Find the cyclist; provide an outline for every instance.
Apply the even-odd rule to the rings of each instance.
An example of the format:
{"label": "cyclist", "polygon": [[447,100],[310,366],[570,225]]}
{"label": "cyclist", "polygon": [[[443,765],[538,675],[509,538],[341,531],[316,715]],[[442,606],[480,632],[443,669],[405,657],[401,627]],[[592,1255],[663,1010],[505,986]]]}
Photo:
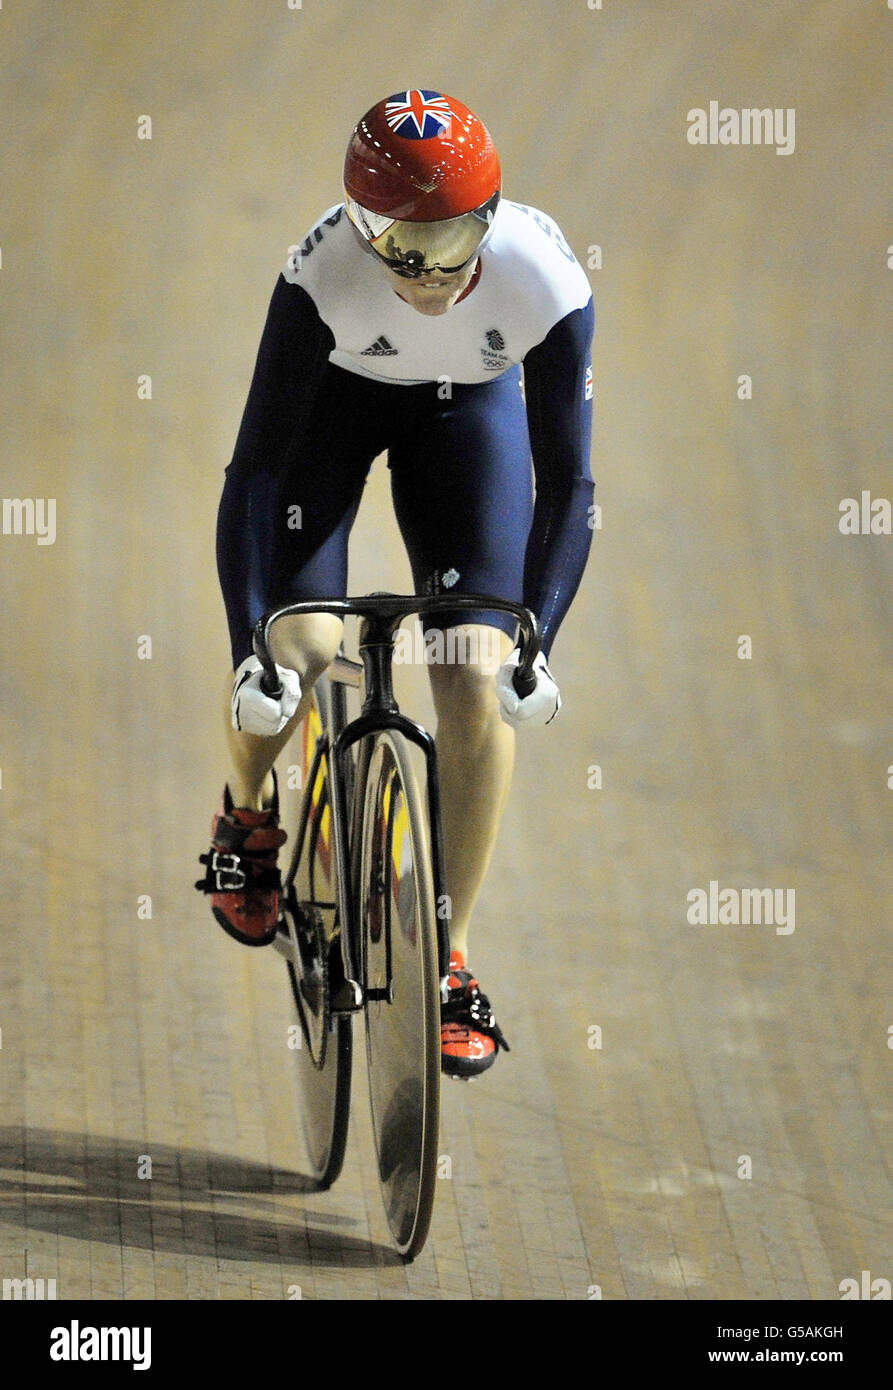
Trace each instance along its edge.
{"label": "cyclist", "polygon": [[344,167],[344,200],[327,210],[291,254],[275,286],[232,462],[227,467],[217,526],[217,561],[230,632],[234,672],[227,674],[225,708],[232,768],[213,825],[203,889],[223,930],[245,945],[266,945],[275,938],[280,886],[277,853],[286,836],[279,826],[274,760],[306,712],[313,684],[338,652],[343,623],[329,614],[283,619],[276,632],[282,698],[264,696],[250,634],[261,613],[285,602],[346,595],[348,540],[373,458],[386,449],[396,516],[418,593],[483,592],[526,604],[539,616],[543,634],[535,691],[520,701],[510,683],[519,658],[514,620],[499,612],[446,613],[423,623],[455,657],[429,665],[441,782],[446,880],[452,903],[450,997],[442,1012],[442,1065],[450,1075],[470,1077],[490,1067],[505,1039],[466,961],[469,922],[493,849],[512,774],[515,728],[552,722],[562,702],[547,662],[555,635],[579,584],[590,551],[593,484],[590,468],[593,306],[588,279],[550,216],[502,197],[500,162],[487,128],[464,104],[439,92],[419,88],[398,93],[370,108],[351,134]]}

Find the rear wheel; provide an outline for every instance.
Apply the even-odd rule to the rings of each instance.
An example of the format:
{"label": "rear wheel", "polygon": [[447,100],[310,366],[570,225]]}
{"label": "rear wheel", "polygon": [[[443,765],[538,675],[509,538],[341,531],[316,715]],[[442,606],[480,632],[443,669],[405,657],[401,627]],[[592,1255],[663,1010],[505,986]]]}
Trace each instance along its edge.
{"label": "rear wheel", "polygon": [[[344,725],[344,687],[323,677],[315,684],[311,706],[287,752],[299,754],[291,766],[301,768],[300,791],[290,809],[292,857],[283,885],[283,929],[288,935],[300,964],[286,961],[300,1032],[295,1053],[304,1139],[312,1176],[322,1189],[331,1185],[340,1174],[346,1145],[350,1099],[352,1029],[350,1016],[331,1014],[329,993],[330,961],[338,946],[339,924],[330,797],[329,741],[332,729]],[[348,786],[348,806],[352,787]]]}
{"label": "rear wheel", "polygon": [[440,1016],[436,916],[426,818],[411,765],[407,742],[399,732],[387,730],[374,735],[364,757],[366,774],[360,865],[360,917],[363,943],[367,1056],[372,1120],[382,1198],[394,1243],[406,1260],[414,1257],[424,1244],[429,1228],[435,1192],[440,1100]]}

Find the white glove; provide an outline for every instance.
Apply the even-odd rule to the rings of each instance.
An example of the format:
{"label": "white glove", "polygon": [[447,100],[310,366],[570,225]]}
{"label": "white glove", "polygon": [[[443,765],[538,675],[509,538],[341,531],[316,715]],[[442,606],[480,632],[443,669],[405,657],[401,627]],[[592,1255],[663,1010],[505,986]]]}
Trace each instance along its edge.
{"label": "white glove", "polygon": [[296,712],[301,696],[300,678],[295,671],[277,665],[276,670],[283,690],[277,699],[266,695],[261,688],[262,665],[255,656],[249,656],[240,665],[235,673],[232,697],[232,725],[235,730],[262,736],[274,736],[279,734]]}
{"label": "white glove", "polygon": [[562,704],[559,690],[549,670],[544,654],[539,652],[533,664],[533,671],[538,681],[534,690],[523,699],[519,697],[512,683],[512,677],[520,662],[520,649],[516,648],[500,668],[496,678],[501,718],[513,728],[549,724],[555,717]]}

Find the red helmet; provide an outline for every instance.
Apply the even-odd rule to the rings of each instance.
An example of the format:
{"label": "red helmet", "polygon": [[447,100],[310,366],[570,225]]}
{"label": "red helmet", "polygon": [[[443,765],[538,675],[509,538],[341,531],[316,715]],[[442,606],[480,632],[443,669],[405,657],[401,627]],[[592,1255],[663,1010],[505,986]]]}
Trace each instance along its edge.
{"label": "red helmet", "polygon": [[405,90],[377,103],[358,123],[349,142],[343,171],[347,213],[367,248],[398,273],[413,278],[436,269],[448,273],[460,270],[475,257],[490,229],[500,197],[501,173],[497,153],[486,127],[462,102],[431,90]]}

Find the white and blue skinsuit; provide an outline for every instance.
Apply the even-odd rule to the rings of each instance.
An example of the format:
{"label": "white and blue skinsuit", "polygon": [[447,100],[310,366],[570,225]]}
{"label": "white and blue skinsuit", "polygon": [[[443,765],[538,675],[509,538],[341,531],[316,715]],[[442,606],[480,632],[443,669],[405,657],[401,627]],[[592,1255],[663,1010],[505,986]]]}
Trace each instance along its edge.
{"label": "white and blue skinsuit", "polygon": [[[217,525],[217,563],[228,618],[234,670],[251,652],[251,630],[263,612],[290,602],[347,595],[348,540],[372,460],[387,449],[395,511],[418,593],[486,593],[529,606],[540,620],[546,657],[583,574],[591,543],[593,482],[590,469],[593,306],[588,280],[554,222],[542,212],[502,199],[469,288],[443,316],[424,316],[402,300],[359,243],[342,204],[325,212],[293,255],[276,283],[232,460],[226,472]],[[488,622],[515,637],[516,621],[504,612],[443,613],[424,621],[425,628],[445,628],[460,622]]]}

